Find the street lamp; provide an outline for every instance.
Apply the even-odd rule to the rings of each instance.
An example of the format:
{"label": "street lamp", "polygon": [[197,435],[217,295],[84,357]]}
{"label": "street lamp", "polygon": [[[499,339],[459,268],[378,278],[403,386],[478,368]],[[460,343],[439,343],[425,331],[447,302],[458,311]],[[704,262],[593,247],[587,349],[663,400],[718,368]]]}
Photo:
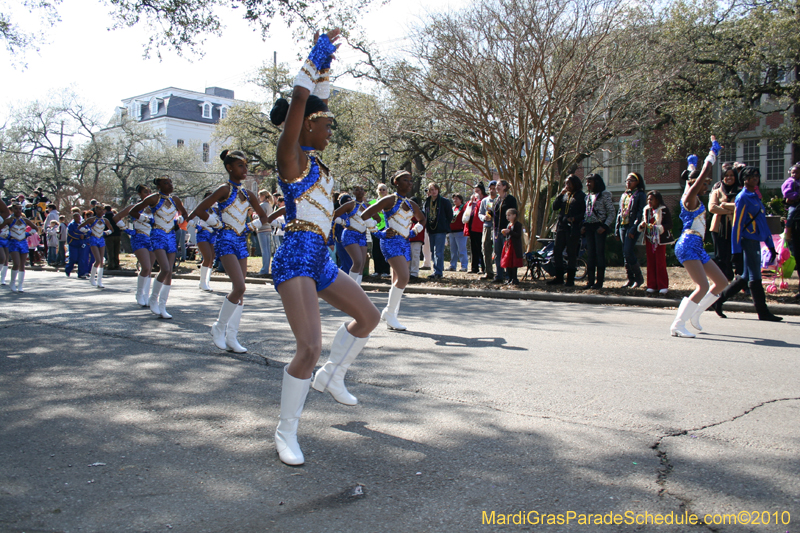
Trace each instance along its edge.
{"label": "street lamp", "polygon": [[389,153],[384,149],[383,148],[380,154],[380,158],[382,165],[382,183],[385,183],[386,179],[386,163],[388,159],[389,155]]}

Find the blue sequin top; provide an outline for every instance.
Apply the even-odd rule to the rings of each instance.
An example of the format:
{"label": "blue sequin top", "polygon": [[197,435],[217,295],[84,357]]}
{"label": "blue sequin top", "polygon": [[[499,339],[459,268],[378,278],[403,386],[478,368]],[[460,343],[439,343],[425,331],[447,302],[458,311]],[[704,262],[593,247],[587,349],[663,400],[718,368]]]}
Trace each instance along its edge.
{"label": "blue sequin top", "polygon": [[684,232],[691,230],[699,233],[701,237],[705,235],[706,223],[704,214],[706,209],[702,202],[699,202],[699,207],[693,211],[689,211],[684,205],[683,199],[681,199],[681,211],[679,216],[682,222],[682,228]]}
{"label": "blue sequin top", "polygon": [[279,175],[279,183],[284,196],[286,211],[285,218],[286,222],[285,231],[309,231],[319,234],[326,240],[332,226],[333,203],[332,194],[333,180],[330,176],[327,168],[319,160],[313,148],[307,147],[302,147],[309,159],[307,166],[298,178],[291,182],[287,182]]}

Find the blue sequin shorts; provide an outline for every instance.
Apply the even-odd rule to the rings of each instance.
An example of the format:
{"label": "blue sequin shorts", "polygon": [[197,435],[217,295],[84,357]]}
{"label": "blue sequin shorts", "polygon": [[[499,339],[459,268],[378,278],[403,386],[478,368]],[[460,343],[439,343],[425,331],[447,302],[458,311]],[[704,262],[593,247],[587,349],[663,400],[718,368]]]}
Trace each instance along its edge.
{"label": "blue sequin shorts", "polygon": [[273,260],[273,281],[276,288],[283,282],[296,277],[309,277],[315,281],[317,292],[323,290],[332,284],[338,275],[339,269],[330,257],[329,250],[322,236],[316,233],[308,231],[294,231],[285,233],[283,244],[276,251]]}
{"label": "blue sequin shorts", "polygon": [[238,235],[233,231],[228,229],[224,229],[217,232],[214,244],[215,255],[217,259],[225,255],[233,255],[240,259],[249,257],[247,242],[247,234]]}
{"label": "blue sequin shorts", "polygon": [[18,252],[22,254],[27,254],[29,251],[27,239],[19,240],[19,241],[12,238],[8,239],[8,246],[9,252]]}
{"label": "blue sequin shorts", "polygon": [[342,234],[341,240],[341,244],[346,247],[350,245],[355,244],[366,247],[367,246],[366,233],[360,233],[354,230],[345,229]]}
{"label": "blue sequin shorts", "polygon": [[0,239],[0,248],[8,248],[9,246],[9,239],[1,238]]}
{"label": "blue sequin shorts", "polygon": [[177,247],[176,236],[174,232],[166,233],[164,230],[155,228],[151,230],[150,239],[150,251],[155,251],[161,249],[165,250],[166,253],[177,253]]}
{"label": "blue sequin shorts", "polygon": [[216,237],[216,233],[206,230],[207,229],[198,228],[196,235],[196,243],[205,242],[209,243],[213,246],[215,243]]}
{"label": "blue sequin shorts", "polygon": [[145,249],[149,251],[151,246],[151,240],[149,235],[134,232],[130,239],[131,243],[132,251],[135,252],[141,249]]}
{"label": "blue sequin shorts", "polygon": [[403,256],[407,261],[411,261],[411,254],[409,241],[405,237],[398,235],[393,237],[380,239],[380,246],[384,257],[387,261],[391,258],[399,256]]}
{"label": "blue sequin shorts", "polygon": [[89,245],[92,246],[100,248],[105,247],[105,241],[104,237],[99,237],[91,236],[89,239]]}
{"label": "blue sequin shorts", "polygon": [[702,264],[706,264],[710,259],[704,248],[703,239],[697,235],[689,233],[685,233],[680,236],[675,245],[675,250],[676,258],[682,263],[689,260],[700,260]]}

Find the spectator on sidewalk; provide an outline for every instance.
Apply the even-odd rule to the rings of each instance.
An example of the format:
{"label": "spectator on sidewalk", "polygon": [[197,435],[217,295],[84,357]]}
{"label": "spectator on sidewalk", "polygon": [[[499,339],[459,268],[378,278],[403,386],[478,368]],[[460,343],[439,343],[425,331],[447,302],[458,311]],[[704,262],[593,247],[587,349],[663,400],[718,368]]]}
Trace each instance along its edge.
{"label": "spectator on sidewalk", "polygon": [[494,242],[492,215],[494,204],[497,197],[497,181],[493,180],[489,182],[489,196],[484,197],[481,202],[479,210],[479,217],[483,224],[483,233],[482,244],[485,269],[486,274],[479,279],[491,280],[495,278],[493,258]]}
{"label": "spectator on sidewalk", "polygon": [[666,264],[666,244],[673,242],[671,231],[672,223],[671,215],[668,208],[664,204],[662,196],[658,191],[650,191],[647,196],[648,203],[644,210],[641,223],[638,230],[645,233],[645,242],[647,257],[647,287],[646,292],[651,294],[657,291],[663,295],[667,295],[669,282]]}
{"label": "spectator on sidewalk", "polygon": [[[423,249],[425,238],[425,231],[423,231],[411,238],[409,240],[411,255],[411,259],[409,267],[410,281],[411,283],[418,281],[420,268],[420,257]],[[411,221],[414,226],[419,222],[416,218],[412,217]],[[418,206],[421,202],[418,197],[413,199],[413,200]]]}
{"label": "spectator on sidewalk", "polygon": [[606,240],[615,218],[615,211],[611,193],[607,191],[602,177],[598,174],[592,174],[586,177],[587,193],[585,197],[586,207],[582,232],[586,237],[587,289],[599,289],[603,288],[606,267],[605,256]]}
{"label": "spectator on sidewalk", "polygon": [[507,209],[506,216],[509,222],[506,228],[501,230],[505,240],[500,263],[503,268],[508,272],[508,279],[506,283],[512,285],[519,285],[519,281],[517,275],[517,269],[524,266],[523,246],[522,244],[523,228],[521,223],[517,219],[517,209]]}
{"label": "spectator on sidewalk", "polygon": [[[257,236],[262,258],[262,265],[260,271],[255,275],[258,277],[264,277],[268,276],[270,272],[271,250],[271,242],[272,229],[271,225],[265,223],[258,229]],[[266,190],[260,190],[259,195],[260,205],[268,217],[272,214],[273,210],[274,200],[271,194]]]}
{"label": "spectator on sidewalk", "polygon": [[50,220],[49,225],[46,230],[47,254],[47,264],[50,266],[56,266],[58,253],[58,220]]}
{"label": "spectator on sidewalk", "polygon": [[115,214],[110,205],[105,205],[103,217],[107,219],[111,227],[111,234],[105,236],[107,263],[107,268],[110,270],[119,270],[120,267],[119,260],[121,241],[121,230],[113,220]]}
{"label": "spectator on sidewalk", "polygon": [[640,174],[634,172],[629,174],[626,179],[626,191],[622,193],[619,202],[619,209],[616,220],[615,235],[622,242],[624,262],[627,274],[627,282],[621,288],[636,288],[643,284],[644,280],[636,253],[636,245],[640,234],[638,230],[646,200],[644,180]]}
{"label": "spectator on sidewalk", "polygon": [[479,212],[482,200],[486,195],[485,188],[482,181],[475,185],[473,195],[468,203],[464,213],[465,223],[465,234],[469,236],[470,249],[472,256],[472,263],[471,272],[474,274],[481,273],[485,274],[485,267],[481,243],[483,234],[484,223],[479,216]]}
{"label": "spectator on sidewalk", "polygon": [[496,275],[492,283],[503,283],[507,278],[505,270],[500,264],[504,242],[504,237],[500,230],[508,226],[507,211],[510,209],[517,209],[517,201],[510,193],[510,185],[505,179],[496,184],[497,196],[496,200],[493,204],[491,215],[494,243],[494,256]]}
{"label": "spectator on sidewalk", "polygon": [[452,220],[450,224],[450,232],[448,236],[449,240],[451,256],[449,271],[455,271],[458,262],[462,263],[460,271],[465,272],[468,270],[468,254],[467,245],[468,237],[464,232],[465,225],[462,219],[466,206],[460,193],[453,195],[453,213]]}
{"label": "spectator on sidewalk", "polygon": [[58,233],[59,239],[57,255],[57,266],[64,266],[66,263],[66,255],[67,233],[66,217],[63,215],[59,215],[59,229]]}
{"label": "spectator on sidewalk", "polygon": [[428,278],[433,279],[439,279],[443,277],[444,263],[444,249],[450,229],[450,223],[452,219],[453,208],[451,202],[440,194],[440,186],[435,183],[429,183],[427,188],[428,194],[423,207],[423,213],[427,216],[426,231],[429,235],[433,266],[433,274]]}
{"label": "spectator on sidewalk", "polygon": [[[553,212],[557,214],[557,222],[553,256],[555,271],[555,276],[553,280],[547,281],[548,285],[557,285],[574,286],[577,258],[580,247],[581,232],[586,206],[585,195],[582,190],[582,182],[575,174],[567,176],[564,187],[553,203]],[[563,257],[565,248],[567,253],[566,282],[564,280],[565,271]]]}
{"label": "spectator on sidewalk", "polygon": [[735,168],[728,168],[725,172],[722,180],[714,185],[709,196],[709,205],[708,209],[713,215],[710,227],[711,236],[714,244],[715,254],[714,260],[725,275],[728,280],[732,280],[734,276],[732,253],[731,233],[733,224],[733,217],[735,210],[735,199],[740,190],[737,174]]}

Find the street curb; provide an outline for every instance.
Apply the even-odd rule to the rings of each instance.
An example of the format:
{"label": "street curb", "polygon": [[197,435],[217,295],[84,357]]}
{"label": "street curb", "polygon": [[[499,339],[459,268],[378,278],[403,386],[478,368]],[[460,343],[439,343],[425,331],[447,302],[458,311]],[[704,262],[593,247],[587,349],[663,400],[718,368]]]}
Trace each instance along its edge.
{"label": "street curb", "polygon": [[[676,308],[681,304],[679,299],[652,297],[619,296],[575,293],[558,293],[508,290],[475,289],[440,287],[418,287],[409,284],[405,289],[405,293],[463,297],[556,302],[601,305],[646,307],[653,308]],[[770,310],[777,315],[800,316],[800,305],[782,304],[769,304]],[[755,313],[754,304],[741,302],[726,302],[725,311]],[[362,283],[363,290],[374,292],[388,292],[391,286],[384,284]],[[251,284],[272,285],[272,278],[260,278],[246,277],[245,282]],[[105,271],[105,274],[130,277],[137,276],[136,272],[128,270]],[[174,274],[173,279],[192,280],[199,280],[199,274]],[[228,276],[216,275],[211,277],[211,281],[224,282],[229,280]],[[52,267],[32,267],[31,270],[48,271],[57,271]]]}

